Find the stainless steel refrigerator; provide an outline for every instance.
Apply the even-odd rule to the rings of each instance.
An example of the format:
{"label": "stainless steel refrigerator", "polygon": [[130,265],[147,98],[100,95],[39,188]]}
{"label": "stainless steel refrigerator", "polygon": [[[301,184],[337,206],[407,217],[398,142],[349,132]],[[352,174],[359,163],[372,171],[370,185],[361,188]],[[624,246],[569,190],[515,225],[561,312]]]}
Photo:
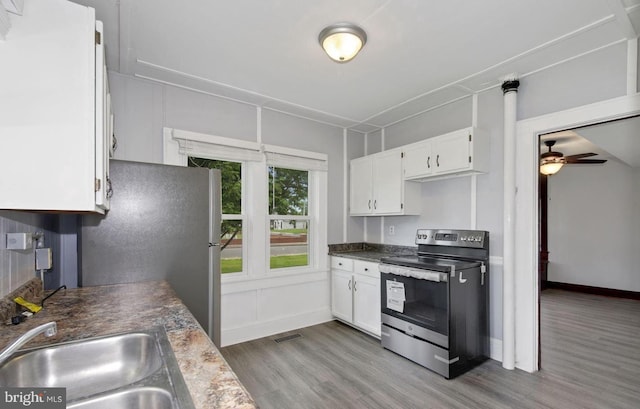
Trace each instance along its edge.
{"label": "stainless steel refrigerator", "polygon": [[82,216],[79,241],[79,286],[92,286],[158,280],[167,280],[177,294],[209,335],[216,345],[220,346],[220,249],[219,244],[221,209],[220,171],[214,170],[113,160],[109,163],[113,192],[110,210],[104,215],[87,214]]}

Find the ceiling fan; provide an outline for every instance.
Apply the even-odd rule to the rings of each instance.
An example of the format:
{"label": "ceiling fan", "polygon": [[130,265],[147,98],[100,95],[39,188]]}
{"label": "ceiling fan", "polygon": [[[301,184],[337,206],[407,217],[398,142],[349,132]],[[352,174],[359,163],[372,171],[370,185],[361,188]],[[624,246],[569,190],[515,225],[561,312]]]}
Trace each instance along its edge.
{"label": "ceiling fan", "polygon": [[592,156],[596,156],[598,154],[592,152],[565,156],[560,152],[552,151],[552,147],[556,144],[556,140],[547,140],[543,143],[548,147],[548,151],[541,154],[540,159],[540,172],[545,175],[552,175],[556,173],[566,164],[602,164],[608,161],[607,160],[601,159],[584,159]]}

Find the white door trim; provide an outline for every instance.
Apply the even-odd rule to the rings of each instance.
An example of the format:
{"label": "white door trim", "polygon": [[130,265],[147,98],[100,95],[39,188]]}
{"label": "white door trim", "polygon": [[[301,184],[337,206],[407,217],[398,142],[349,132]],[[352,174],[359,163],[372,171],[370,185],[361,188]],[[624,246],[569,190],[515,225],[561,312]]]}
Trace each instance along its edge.
{"label": "white door trim", "polygon": [[538,303],[538,202],[538,135],[623,118],[640,114],[640,94],[636,94],[612,99],[520,121],[516,125],[517,142],[516,147],[517,172],[516,177],[516,213],[515,280],[516,284],[515,295],[517,302],[515,307],[516,321],[516,367],[529,372],[538,371],[538,322],[539,318]]}

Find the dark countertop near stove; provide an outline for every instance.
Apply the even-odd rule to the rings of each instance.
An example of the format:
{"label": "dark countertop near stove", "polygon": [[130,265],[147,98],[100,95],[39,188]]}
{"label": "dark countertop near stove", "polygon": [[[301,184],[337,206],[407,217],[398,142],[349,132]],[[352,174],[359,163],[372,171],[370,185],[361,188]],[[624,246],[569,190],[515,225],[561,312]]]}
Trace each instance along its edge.
{"label": "dark countertop near stove", "polygon": [[329,245],[329,255],[334,256],[344,257],[361,260],[375,262],[380,262],[381,258],[386,257],[404,255],[417,255],[417,247],[390,245],[359,242],[361,243],[353,243],[333,244]]}

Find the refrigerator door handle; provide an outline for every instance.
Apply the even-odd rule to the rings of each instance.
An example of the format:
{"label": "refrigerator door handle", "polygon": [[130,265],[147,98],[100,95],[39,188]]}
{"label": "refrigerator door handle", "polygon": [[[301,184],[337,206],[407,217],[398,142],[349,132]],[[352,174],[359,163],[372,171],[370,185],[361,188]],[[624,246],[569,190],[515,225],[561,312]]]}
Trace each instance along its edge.
{"label": "refrigerator door handle", "polygon": [[220,245],[220,243],[213,243],[209,242],[208,245],[210,247],[219,247]]}

